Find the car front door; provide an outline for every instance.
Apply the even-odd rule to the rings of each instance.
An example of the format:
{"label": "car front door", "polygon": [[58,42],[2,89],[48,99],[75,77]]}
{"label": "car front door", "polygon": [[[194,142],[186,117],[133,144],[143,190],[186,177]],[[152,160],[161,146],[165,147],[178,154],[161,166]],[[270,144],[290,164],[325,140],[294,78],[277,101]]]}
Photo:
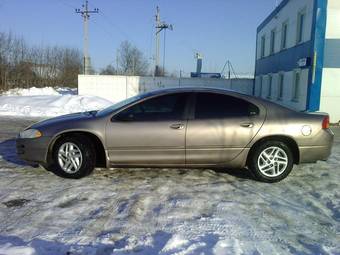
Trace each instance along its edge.
{"label": "car front door", "polygon": [[186,140],[186,161],[187,165],[217,165],[227,163],[237,157],[257,133],[264,122],[265,110],[245,100],[235,96],[217,93],[211,93],[201,92],[196,94],[193,113],[193,118],[188,121]]}
{"label": "car front door", "polygon": [[185,165],[185,135],[187,122],[185,112],[188,95],[187,93],[174,93],[150,98],[127,108],[115,115],[107,125],[106,130],[106,146],[108,149],[108,155],[112,166],[127,165],[134,166],[162,166]]}

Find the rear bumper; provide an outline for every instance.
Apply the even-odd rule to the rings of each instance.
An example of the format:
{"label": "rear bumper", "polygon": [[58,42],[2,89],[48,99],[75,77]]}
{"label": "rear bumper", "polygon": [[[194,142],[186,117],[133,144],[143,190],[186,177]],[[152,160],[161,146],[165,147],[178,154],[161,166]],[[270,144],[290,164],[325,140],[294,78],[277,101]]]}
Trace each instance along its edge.
{"label": "rear bumper", "polygon": [[16,150],[18,155],[21,159],[29,162],[42,163],[46,163],[47,154],[48,152],[48,148],[51,138],[52,137],[41,137],[39,138],[28,139],[18,138],[16,141]]}
{"label": "rear bumper", "polygon": [[331,150],[332,146],[312,146],[308,147],[300,147],[300,163],[311,163],[315,162],[319,160],[327,160],[331,153]]}
{"label": "rear bumper", "polygon": [[310,146],[301,146],[299,147],[300,155],[300,163],[310,163],[315,162],[319,160],[327,160],[331,153],[332,148],[334,139],[334,135],[332,131],[328,130],[323,133],[322,139],[323,143],[322,145]]}

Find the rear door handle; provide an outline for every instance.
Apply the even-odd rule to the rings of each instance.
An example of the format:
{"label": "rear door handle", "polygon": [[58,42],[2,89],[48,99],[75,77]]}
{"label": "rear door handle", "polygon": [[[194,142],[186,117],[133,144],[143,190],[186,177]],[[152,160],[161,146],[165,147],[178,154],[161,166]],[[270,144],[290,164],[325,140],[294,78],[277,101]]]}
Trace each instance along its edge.
{"label": "rear door handle", "polygon": [[248,123],[241,123],[240,126],[243,127],[248,128],[252,128],[254,125],[254,123],[248,122],[250,123],[246,122]]}
{"label": "rear door handle", "polygon": [[184,128],[184,125],[180,123],[178,123],[170,125],[170,128],[179,130]]}

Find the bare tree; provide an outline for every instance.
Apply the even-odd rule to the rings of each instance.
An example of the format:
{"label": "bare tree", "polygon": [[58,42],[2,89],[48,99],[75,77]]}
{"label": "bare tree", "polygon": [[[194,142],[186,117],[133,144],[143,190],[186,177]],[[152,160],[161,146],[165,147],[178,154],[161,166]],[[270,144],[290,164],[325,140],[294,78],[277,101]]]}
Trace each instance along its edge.
{"label": "bare tree", "polygon": [[117,70],[110,64],[108,65],[103,69],[100,72],[101,75],[113,75],[117,74]]}
{"label": "bare tree", "polygon": [[126,75],[146,75],[148,72],[149,64],[148,62],[141,51],[136,47],[131,44],[131,43],[127,41],[123,41],[120,46],[118,50],[118,73]]}
{"label": "bare tree", "polygon": [[82,56],[79,51],[80,50],[72,49],[63,49],[62,52],[61,64],[59,67],[60,74],[58,75],[61,80],[62,85],[63,84],[70,84],[67,86],[72,86],[73,84],[77,84],[77,75],[74,74],[80,74],[81,68]]}

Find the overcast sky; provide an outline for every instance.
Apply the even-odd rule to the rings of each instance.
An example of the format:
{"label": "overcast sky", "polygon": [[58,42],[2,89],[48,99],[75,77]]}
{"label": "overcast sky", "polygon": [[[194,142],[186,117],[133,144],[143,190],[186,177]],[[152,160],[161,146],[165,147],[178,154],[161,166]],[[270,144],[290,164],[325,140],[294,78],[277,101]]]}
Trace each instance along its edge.
{"label": "overcast sky", "polygon": [[[171,73],[183,70],[186,75],[191,71],[195,70],[194,52],[203,53],[203,72],[220,72],[225,62],[229,59],[232,63],[237,73],[254,73],[255,44],[256,28],[261,22],[275,7],[279,0],[157,0],[90,0],[90,8],[99,7],[99,13],[90,17],[90,54],[94,68],[98,70],[111,63],[115,64],[116,49],[123,40],[129,40],[139,48],[151,62],[154,54],[154,18],[156,6],[160,7],[162,20],[174,25],[174,30],[166,32],[166,69]],[[19,36],[24,37],[31,45],[60,45],[76,47],[82,50],[82,18],[73,10],[81,7],[83,0],[0,0],[0,31],[5,32],[10,31]],[[161,49],[161,58],[163,55],[163,49]]]}

